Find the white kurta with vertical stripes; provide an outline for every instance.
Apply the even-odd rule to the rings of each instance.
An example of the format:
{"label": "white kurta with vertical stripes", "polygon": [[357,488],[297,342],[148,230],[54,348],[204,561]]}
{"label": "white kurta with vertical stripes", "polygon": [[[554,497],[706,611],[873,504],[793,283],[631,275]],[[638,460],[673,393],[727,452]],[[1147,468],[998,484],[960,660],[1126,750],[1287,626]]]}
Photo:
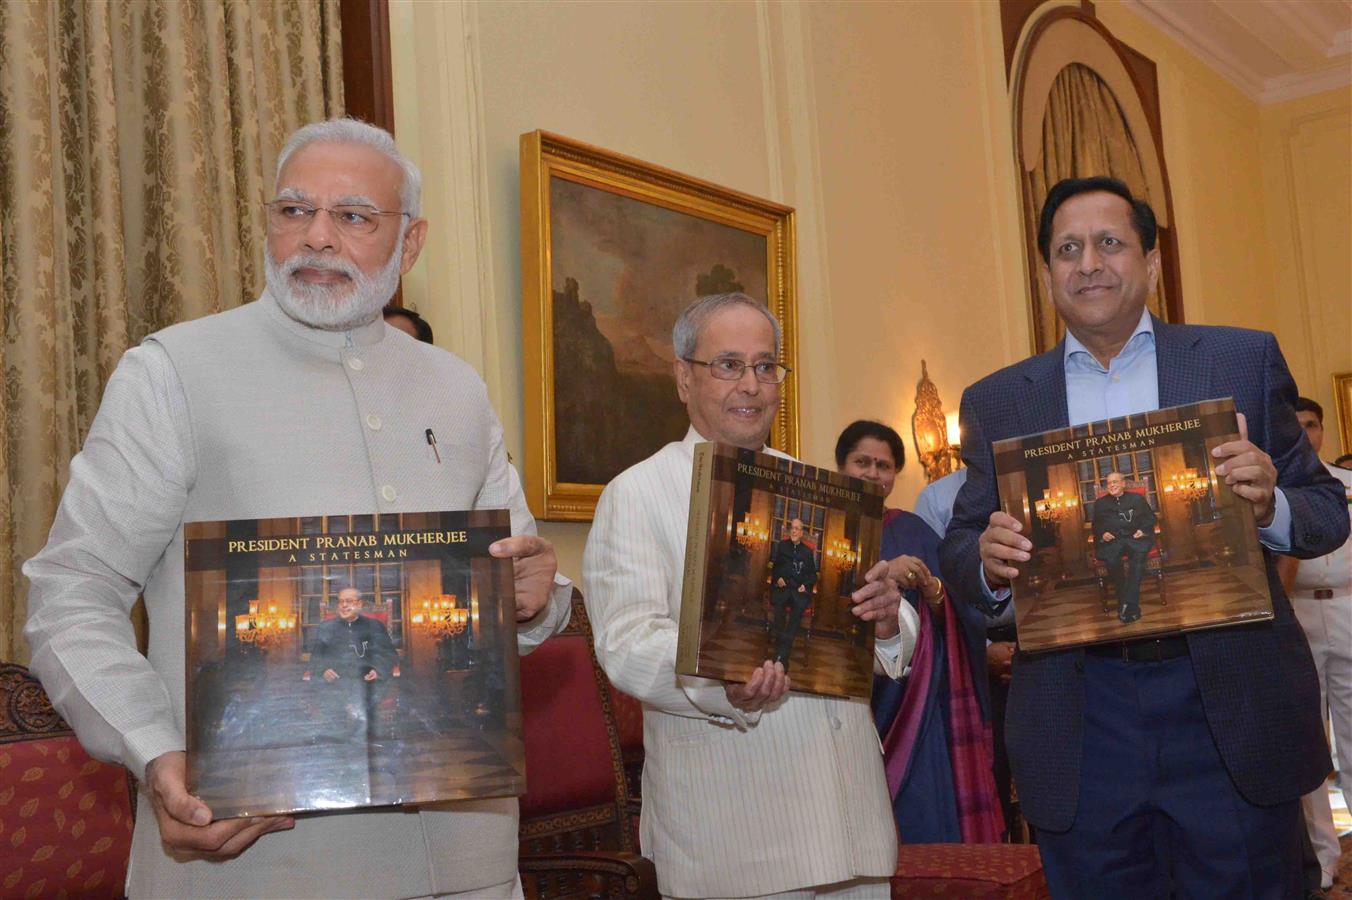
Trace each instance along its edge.
{"label": "white kurta with vertical stripes", "polygon": [[[877,734],[867,702],[791,693],[778,705],[759,714],[744,714],[728,703],[722,683],[674,674],[685,555],[694,443],[703,440],[692,427],[684,441],[672,444],[618,476],[602,494],[584,555],[582,583],[600,661],[615,685],[643,702],[645,755],[641,825],[642,851],[655,861],[662,894],[684,897],[737,897],[833,883],[861,876],[891,876],[896,865],[897,839]],[[879,643],[878,658],[887,673],[895,677],[914,646],[915,623],[904,619],[901,638]]]}

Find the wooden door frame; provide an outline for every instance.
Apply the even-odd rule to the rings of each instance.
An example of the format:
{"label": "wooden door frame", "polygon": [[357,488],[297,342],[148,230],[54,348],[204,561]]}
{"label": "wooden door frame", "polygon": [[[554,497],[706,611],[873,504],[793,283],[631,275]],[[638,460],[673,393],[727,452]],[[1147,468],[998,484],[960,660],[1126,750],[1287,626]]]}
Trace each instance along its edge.
{"label": "wooden door frame", "polygon": [[388,0],[340,0],[344,95],[347,114],[378,126],[395,134],[389,13]]}

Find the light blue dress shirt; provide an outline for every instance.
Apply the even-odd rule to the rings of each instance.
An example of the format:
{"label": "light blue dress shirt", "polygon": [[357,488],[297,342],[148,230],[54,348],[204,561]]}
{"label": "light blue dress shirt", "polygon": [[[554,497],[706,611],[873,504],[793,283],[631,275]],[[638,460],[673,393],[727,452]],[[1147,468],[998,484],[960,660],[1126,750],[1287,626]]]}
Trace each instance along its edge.
{"label": "light blue dress shirt", "polygon": [[[1069,425],[1074,426],[1159,409],[1159,391],[1155,337],[1149,310],[1143,310],[1139,323],[1126,343],[1105,369],[1089,350],[1070,332],[1066,331],[1064,365]],[[1274,515],[1270,525],[1259,528],[1259,539],[1276,553],[1290,551],[1291,517],[1289,503],[1278,487],[1274,497]],[[1011,596],[1008,587],[992,592],[985,581],[983,564],[982,583],[990,600],[1002,605]]]}
{"label": "light blue dress shirt", "polygon": [[951,519],[956,498],[967,477],[967,469],[963,467],[928,484],[918,496],[913,511],[942,539],[945,535],[948,524]]}

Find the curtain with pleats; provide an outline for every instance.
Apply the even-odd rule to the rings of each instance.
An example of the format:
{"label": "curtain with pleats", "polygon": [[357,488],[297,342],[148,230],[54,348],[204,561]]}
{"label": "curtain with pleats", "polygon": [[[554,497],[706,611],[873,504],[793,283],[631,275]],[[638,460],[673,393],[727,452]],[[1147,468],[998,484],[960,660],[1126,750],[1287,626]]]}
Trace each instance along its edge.
{"label": "curtain with pleats", "polygon": [[[1036,245],[1039,212],[1050,188],[1064,178],[1110,175],[1124,182],[1135,196],[1146,199],[1159,209],[1148,191],[1139,151],[1117,100],[1110,88],[1092,69],[1074,62],[1061,70],[1053,84],[1042,126],[1042,155],[1036,166],[1023,177],[1025,223],[1031,252],[1040,260]],[[1033,321],[1035,352],[1053,348],[1064,333],[1064,326],[1044,290],[1040,276],[1032,279]],[[1163,281],[1146,302],[1152,312],[1164,319]]]}
{"label": "curtain with pleats", "polygon": [[265,201],[282,141],[296,126],[343,113],[339,0],[0,0],[0,439],[0,658],[26,663],[29,654],[22,637],[28,587],[19,567],[43,546],[74,456],[96,412],[104,385],[122,353],[158,328],[246,303],[261,289]]}

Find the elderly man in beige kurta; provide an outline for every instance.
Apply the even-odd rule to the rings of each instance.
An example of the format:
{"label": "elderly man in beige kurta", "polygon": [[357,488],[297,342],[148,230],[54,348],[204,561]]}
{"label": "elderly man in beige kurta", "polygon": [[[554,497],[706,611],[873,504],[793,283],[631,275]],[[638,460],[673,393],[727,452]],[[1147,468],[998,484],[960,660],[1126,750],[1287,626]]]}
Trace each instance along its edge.
{"label": "elderly man in beige kurta", "polygon": [[[761,304],[737,294],[702,299],[683,315],[674,335],[678,387],[693,424],[685,437],[619,475],[602,494],[584,555],[583,588],[600,661],[615,685],[643,702],[645,754],[641,838],[643,852],[655,860],[661,893],[673,897],[886,897],[897,854],[897,841],[879,743],[868,702],[794,693],[782,665],[768,661],[744,687],[674,673],[685,556],[694,444],[709,439],[762,450],[778,401],[778,325]],[[915,613],[885,578],[886,563],[856,595],[856,615],[877,622],[876,669],[896,678],[915,645]]]}
{"label": "elderly man in beige kurta", "polygon": [[[189,521],[492,508],[510,508],[513,534],[497,552],[517,557],[518,648],[525,653],[566,624],[570,587],[555,576],[553,550],[538,537],[506,457],[501,431],[480,377],[462,360],[386,326],[379,311],[419,252],[426,223],[417,218],[417,170],[403,163],[387,133],[359,123],[342,121],[303,128],[283,152],[278,181],[280,203],[269,206],[268,291],[247,306],[164,330],[127,352],[111,379],[84,448],[71,462],[71,476],[47,546],[23,568],[32,584],[28,628],[34,670],[87,749],[96,757],[124,764],[142,781],[128,883],[132,897],[416,897],[457,893],[496,898],[516,894],[517,801],[502,799],[307,817],[211,822],[210,811],[183,790],[184,685],[183,523]],[[127,615],[139,592],[145,596],[150,626],[148,659],[138,655]],[[425,439],[428,428],[439,438],[435,450]]]}

